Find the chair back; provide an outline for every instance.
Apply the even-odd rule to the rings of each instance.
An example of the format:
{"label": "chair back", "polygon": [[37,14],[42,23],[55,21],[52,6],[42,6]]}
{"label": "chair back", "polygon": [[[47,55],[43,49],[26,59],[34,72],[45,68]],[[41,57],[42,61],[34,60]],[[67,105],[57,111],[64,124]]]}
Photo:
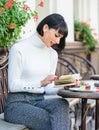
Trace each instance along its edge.
{"label": "chair back", "polygon": [[56,75],[61,76],[62,75],[73,74],[78,73],[78,71],[74,65],[68,60],[60,56],[58,58],[58,62],[56,71]]}
{"label": "chair back", "polygon": [[70,53],[65,51],[61,53],[60,57],[63,59],[67,60],[69,63],[70,64],[73,66],[74,66],[73,69],[75,66],[76,70],[78,71],[78,74],[79,72],[83,80],[89,80],[91,75],[97,74],[96,73],[95,68],[94,67],[91,63],[87,58],[84,58],[84,57],[74,53]]}
{"label": "chair back", "polygon": [[4,107],[5,103],[8,93],[8,56],[5,50],[4,50],[0,48],[0,113],[3,113],[4,111]]}

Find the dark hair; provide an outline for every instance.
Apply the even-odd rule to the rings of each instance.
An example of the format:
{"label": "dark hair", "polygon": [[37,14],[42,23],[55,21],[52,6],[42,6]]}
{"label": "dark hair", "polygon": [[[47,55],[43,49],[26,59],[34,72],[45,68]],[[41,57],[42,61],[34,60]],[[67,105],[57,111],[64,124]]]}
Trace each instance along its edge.
{"label": "dark hair", "polygon": [[62,16],[59,14],[54,13],[54,14],[49,15],[46,17],[38,24],[37,29],[37,31],[42,37],[44,33],[43,31],[43,27],[46,23],[48,25],[50,29],[52,28],[56,30],[58,30],[59,34],[62,34],[64,36],[60,39],[60,43],[58,44],[53,45],[52,48],[53,48],[57,51],[62,51],[60,50],[64,49],[65,45],[65,41],[66,43],[65,38],[67,37],[68,33],[68,28],[66,23],[63,17],[64,16]]}

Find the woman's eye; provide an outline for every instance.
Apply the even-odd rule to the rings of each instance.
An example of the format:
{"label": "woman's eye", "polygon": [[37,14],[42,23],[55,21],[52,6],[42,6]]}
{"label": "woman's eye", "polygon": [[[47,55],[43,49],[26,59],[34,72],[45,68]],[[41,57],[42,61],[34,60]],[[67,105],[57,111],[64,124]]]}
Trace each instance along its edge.
{"label": "woman's eye", "polygon": [[59,37],[56,33],[55,36],[55,37]]}

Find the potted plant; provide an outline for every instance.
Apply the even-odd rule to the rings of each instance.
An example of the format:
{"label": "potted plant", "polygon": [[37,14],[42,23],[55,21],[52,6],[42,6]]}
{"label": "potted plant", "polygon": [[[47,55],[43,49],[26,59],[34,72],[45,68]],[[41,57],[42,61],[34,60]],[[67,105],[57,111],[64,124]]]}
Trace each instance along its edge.
{"label": "potted plant", "polygon": [[[24,27],[28,21],[29,20],[33,18],[33,19],[37,21],[38,19],[38,14],[36,10],[32,11],[28,5],[27,5],[25,1],[22,0],[22,2],[18,2],[18,0],[0,0],[0,65],[7,60],[8,56],[9,50],[12,44],[13,44],[22,37],[20,37],[20,36],[22,29],[23,25]],[[37,6],[43,7],[44,4],[43,1],[40,1],[40,2]]]}
{"label": "potted plant", "polygon": [[[33,12],[30,8],[26,3],[25,1],[21,2],[19,2],[16,0],[0,0],[0,46],[8,48],[12,45],[11,44],[15,43],[16,41],[20,39],[20,34],[22,30],[22,27],[25,26],[28,21],[29,20],[33,18],[35,19],[33,20],[37,20],[38,18],[38,13],[34,10]],[[41,2],[37,5],[43,7],[43,1],[39,1]]]}
{"label": "potted plant", "polygon": [[[88,54],[92,52],[94,50],[97,43],[97,41],[94,36],[92,32],[92,29],[89,24],[85,22],[81,22],[77,20],[75,20],[74,23],[75,39],[76,40],[78,40],[77,37],[78,39],[79,37],[79,41],[82,41],[84,46],[86,50],[87,55]],[[78,32],[79,36],[77,34]]]}

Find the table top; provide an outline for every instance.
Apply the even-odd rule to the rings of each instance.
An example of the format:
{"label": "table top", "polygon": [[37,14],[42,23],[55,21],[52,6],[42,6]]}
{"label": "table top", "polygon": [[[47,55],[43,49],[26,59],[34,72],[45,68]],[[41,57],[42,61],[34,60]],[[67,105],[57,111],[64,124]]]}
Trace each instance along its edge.
{"label": "table top", "polygon": [[78,98],[91,99],[99,99],[99,92],[87,92],[83,91],[85,92],[74,91],[62,89],[61,88],[58,92],[58,95],[63,97],[66,98]]}

